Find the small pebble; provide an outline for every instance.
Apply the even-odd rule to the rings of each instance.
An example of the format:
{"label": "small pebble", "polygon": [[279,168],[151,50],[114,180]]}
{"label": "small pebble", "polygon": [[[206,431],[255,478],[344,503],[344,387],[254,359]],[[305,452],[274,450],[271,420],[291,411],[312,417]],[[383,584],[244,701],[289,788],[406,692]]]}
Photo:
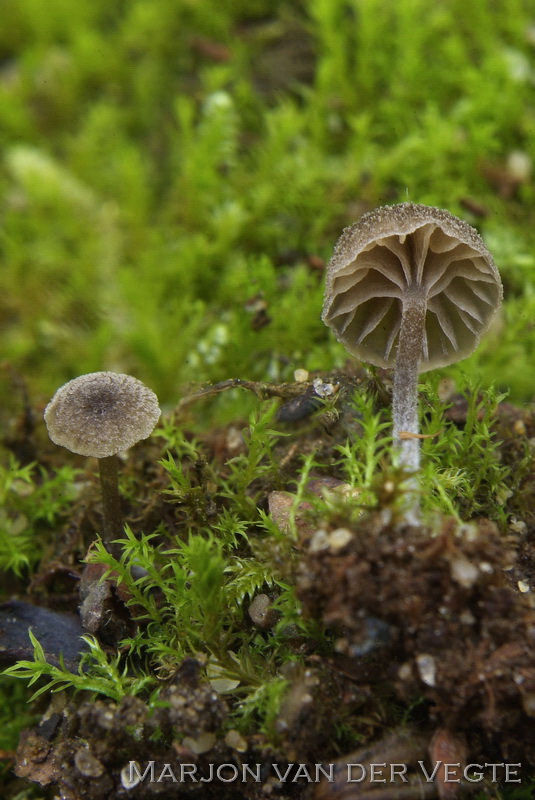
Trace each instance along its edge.
{"label": "small pebble", "polygon": [[249,616],[256,626],[263,630],[270,630],[280,617],[280,613],[272,608],[273,603],[267,594],[257,594],[251,603],[248,610]]}
{"label": "small pebble", "polygon": [[230,747],[235,750],[239,752],[246,752],[248,747],[247,742],[241,735],[238,731],[234,730],[229,730],[225,737],[225,743]]}
{"label": "small pebble", "polygon": [[517,519],[513,517],[509,525],[509,528],[513,533],[524,534],[527,532],[527,526],[525,522],[521,520],[517,520]]}
{"label": "small pebble", "polygon": [[352,540],[353,536],[352,532],[346,528],[338,528],[328,535],[328,540],[329,550],[333,553],[335,553],[342,549]]}
{"label": "small pebble", "polygon": [[332,396],[335,392],[335,386],[331,383],[324,383],[319,377],[313,381],[313,386],[315,391],[318,396],[323,398],[325,397]]}
{"label": "small pebble", "polygon": [[526,435],[526,428],[525,423],[521,420],[516,420],[513,427],[514,427],[514,431],[517,435],[524,436]]}
{"label": "small pebble", "polygon": [[216,742],[216,737],[214,733],[206,732],[195,738],[191,737],[185,737],[182,741],[182,745],[195,754],[200,755],[209,751],[212,749]]}
{"label": "small pebble", "polygon": [[463,557],[457,557],[450,563],[451,574],[454,581],[464,588],[469,588],[477,582],[479,573],[478,568],[467,559]]}
{"label": "small pebble", "polygon": [[416,662],[421,680],[427,685],[432,687],[436,685],[436,662],[433,656],[426,654],[421,654],[416,657]]}
{"label": "small pebble", "polygon": [[309,551],[313,553],[320,552],[329,548],[329,538],[326,530],[322,529],[318,529],[313,535],[309,545]]}
{"label": "small pebble", "polygon": [[102,764],[89,750],[84,748],[76,752],[74,760],[76,767],[83,776],[95,778],[103,775],[104,767]]}
{"label": "small pebble", "polygon": [[[120,775],[122,787],[128,790],[133,788],[139,784],[141,780],[141,768],[138,762],[133,762],[122,768]],[[137,766],[137,772],[135,769]]]}

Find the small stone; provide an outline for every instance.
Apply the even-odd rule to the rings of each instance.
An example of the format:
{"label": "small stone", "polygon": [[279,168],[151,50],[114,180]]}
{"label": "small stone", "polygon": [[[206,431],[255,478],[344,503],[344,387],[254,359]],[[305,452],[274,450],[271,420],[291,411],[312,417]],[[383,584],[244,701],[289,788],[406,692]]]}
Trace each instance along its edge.
{"label": "small stone", "polygon": [[353,536],[352,532],[346,528],[339,528],[328,535],[328,541],[329,549],[331,553],[336,553],[343,548],[352,540]]}
{"label": "small stone", "polygon": [[122,768],[120,775],[122,787],[128,790],[133,788],[139,784],[141,780],[141,768],[138,762],[134,761]]}
{"label": "small stone", "polygon": [[362,633],[359,642],[351,644],[349,648],[349,654],[355,658],[362,658],[388,645],[391,637],[389,625],[382,620],[368,615],[363,621]]}
{"label": "small stone", "polygon": [[237,751],[242,753],[247,751],[248,746],[247,742],[241,735],[238,731],[234,730],[229,730],[225,737],[225,742],[228,746]]}
{"label": "small stone", "polygon": [[212,749],[216,742],[216,735],[210,732],[206,732],[195,738],[191,737],[185,737],[182,741],[182,745],[195,754],[200,755],[209,751]]}
{"label": "small stone", "polygon": [[248,610],[249,616],[256,626],[263,630],[271,630],[280,617],[280,613],[276,610],[272,608],[273,603],[267,594],[257,594],[251,603]]}
{"label": "small stone", "polygon": [[463,557],[457,557],[451,562],[450,566],[452,577],[457,583],[465,588],[469,588],[477,582],[479,573],[478,568],[467,559]]}
{"label": "small stone", "polygon": [[281,530],[288,531],[290,524],[290,513],[295,501],[295,496],[288,492],[275,490],[269,493],[268,498],[268,506],[270,515]]}
{"label": "small stone", "polygon": [[320,552],[329,549],[329,538],[326,530],[322,529],[318,529],[313,535],[309,545],[309,551],[313,553]]}
{"label": "small stone", "polygon": [[334,649],[336,653],[342,654],[346,654],[348,650],[348,642],[347,638],[343,637],[336,640],[334,644]]}
{"label": "small stone", "polygon": [[309,377],[309,373],[306,369],[299,368],[294,371],[294,379],[296,382],[303,383],[307,381]]}
{"label": "small stone", "polygon": [[227,431],[226,438],[226,447],[230,454],[237,453],[242,449],[244,445],[244,441],[243,434],[242,430],[234,426],[230,426]]}
{"label": "small stone", "polygon": [[521,593],[526,593],[530,591],[530,587],[529,584],[522,580],[519,580],[517,583],[518,588]]}
{"label": "small stone", "polygon": [[521,420],[516,420],[513,427],[515,433],[520,436],[525,436],[526,434],[526,428],[525,423]]}
{"label": "small stone", "polygon": [[471,523],[463,523],[457,528],[456,535],[464,539],[468,542],[472,542],[476,541],[479,537],[479,531],[477,526]]}
{"label": "small stone", "polygon": [[432,687],[436,685],[436,662],[433,656],[426,654],[421,654],[416,657],[417,668],[421,679],[425,684]]}
{"label": "small stone", "polygon": [[315,391],[318,396],[323,398],[331,396],[335,393],[335,386],[331,383],[324,383],[319,377],[313,381],[313,386]]}
{"label": "small stone", "polygon": [[413,679],[413,672],[412,667],[409,663],[405,663],[401,665],[398,671],[398,677],[403,681],[407,681]]}
{"label": "small stone", "polygon": [[474,616],[470,610],[464,610],[459,616],[459,620],[462,624],[467,625],[473,625],[476,621]]}
{"label": "small stone", "polygon": [[527,526],[525,522],[521,520],[517,520],[517,519],[513,517],[509,525],[509,529],[514,533],[524,535],[527,531]]}
{"label": "small stone", "polygon": [[78,769],[80,773],[86,777],[98,777],[102,775],[104,770],[104,767],[100,761],[87,749],[81,749],[76,752],[74,760],[76,768]]}

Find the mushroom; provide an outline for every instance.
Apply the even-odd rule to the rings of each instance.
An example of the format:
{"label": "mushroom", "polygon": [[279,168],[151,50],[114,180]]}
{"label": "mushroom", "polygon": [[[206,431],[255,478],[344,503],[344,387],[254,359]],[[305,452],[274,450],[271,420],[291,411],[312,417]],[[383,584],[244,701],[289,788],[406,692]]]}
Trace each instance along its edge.
{"label": "mushroom", "polygon": [[442,209],[411,203],[382,207],[368,213],[342,233],[328,267],[325,301],[322,317],[350,353],[377,366],[394,368],[393,393],[393,434],[401,466],[411,472],[419,469],[420,451],[418,417],[418,374],[460,360],[473,352],[501,304],[502,287],[498,270],[479,233],[467,223]]}
{"label": "mushroom", "polygon": [[118,462],[117,453],[130,447],[151,434],[161,414],[156,395],[140,381],[128,375],[110,372],[96,372],[83,375],[68,382],[57,391],[45,410],[44,415],[49,435],[53,442],[81,455],[96,457],[98,461],[103,504],[103,539],[108,546],[114,538],[120,537],[123,533],[123,525],[118,486]]}

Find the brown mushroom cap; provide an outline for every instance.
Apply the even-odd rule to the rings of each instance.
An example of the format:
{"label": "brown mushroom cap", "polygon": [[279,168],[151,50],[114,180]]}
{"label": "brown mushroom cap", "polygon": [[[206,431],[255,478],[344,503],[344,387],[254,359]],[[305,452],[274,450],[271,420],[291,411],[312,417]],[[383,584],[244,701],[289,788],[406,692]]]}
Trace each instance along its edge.
{"label": "brown mushroom cap", "polygon": [[128,448],[151,434],[161,414],[156,395],[140,381],[128,375],[109,372],[97,372],[80,376],[70,381],[59,389],[45,409],[44,415],[50,438],[56,443],[78,454],[100,458],[108,457]]}
{"label": "brown mushroom cap", "polygon": [[394,367],[403,305],[411,297],[425,298],[426,306],[425,332],[420,363],[420,372],[450,364],[471,354],[501,305],[502,287],[497,268],[479,233],[467,223],[444,210],[419,204],[404,203],[382,207],[364,215],[357,223],[343,231],[328,267],[323,321],[332,328],[347,350],[361,359],[382,367]]}

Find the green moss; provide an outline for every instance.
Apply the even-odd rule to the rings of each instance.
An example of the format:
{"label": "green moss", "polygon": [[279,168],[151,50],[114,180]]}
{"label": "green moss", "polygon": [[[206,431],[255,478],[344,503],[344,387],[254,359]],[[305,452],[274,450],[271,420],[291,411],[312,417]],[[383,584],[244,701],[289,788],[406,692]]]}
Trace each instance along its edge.
{"label": "green moss", "polygon": [[50,473],[34,464],[23,467],[18,465],[14,458],[10,457],[7,466],[0,465],[0,569],[14,572],[18,575],[37,565],[45,549],[55,537],[55,525],[66,513],[77,494],[77,488],[74,482],[78,471],[67,465],[60,467],[57,471]]}
{"label": "green moss", "polygon": [[[517,257],[534,249],[529,215],[534,193],[530,179],[521,180],[516,195],[503,199],[487,170],[502,167],[513,150],[533,159],[529,8],[517,0],[496,6],[487,2],[449,3],[431,8],[416,0],[399,3],[313,1],[295,7],[285,2],[213,9],[200,15],[194,4],[164,1],[109,7],[104,3],[80,3],[76,14],[65,15],[59,0],[44,17],[37,3],[25,0],[8,6],[3,42],[9,78],[0,87],[5,156],[0,179],[7,200],[3,222],[2,315],[2,355],[24,373],[34,395],[47,397],[64,378],[106,366],[137,372],[167,401],[175,402],[184,381],[223,379],[236,370],[253,378],[274,367],[287,377],[294,366],[329,366],[335,349],[317,316],[320,289],[306,262],[309,255],[327,257],[341,228],[364,208],[406,198],[443,206],[470,217],[460,206],[467,197],[489,209],[481,227],[516,295],[506,296],[505,313],[509,320],[497,349],[493,340],[463,368],[490,381],[492,374],[520,400],[533,393],[520,365],[534,345],[529,321],[533,259],[524,259],[520,279]],[[244,304],[260,290],[268,300],[270,325],[250,335]],[[295,73],[286,56],[297,51],[308,68]],[[223,336],[225,345],[215,351],[210,344]]]}

